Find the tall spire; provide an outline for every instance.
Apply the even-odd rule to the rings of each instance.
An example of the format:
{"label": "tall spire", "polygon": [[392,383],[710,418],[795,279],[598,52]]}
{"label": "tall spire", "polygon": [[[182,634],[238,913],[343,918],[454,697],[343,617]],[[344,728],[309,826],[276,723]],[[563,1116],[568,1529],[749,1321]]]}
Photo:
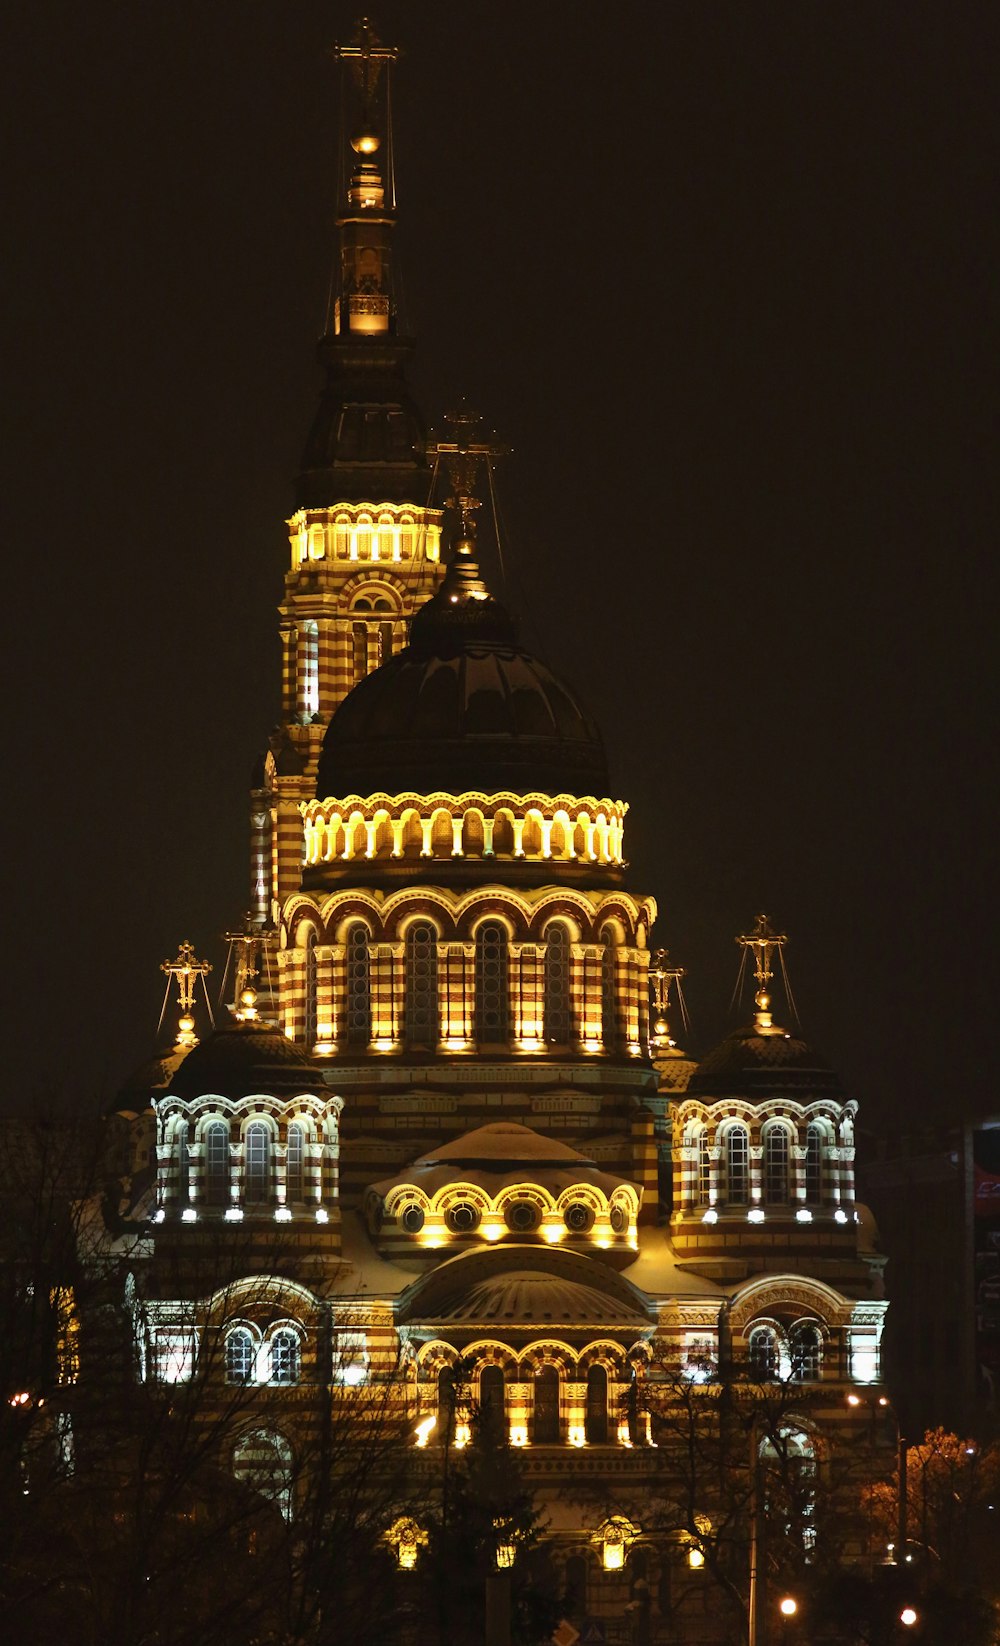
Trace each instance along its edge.
{"label": "tall spire", "polygon": [[405,382],[404,367],[413,342],[398,335],[393,256],[395,201],[391,76],[399,50],[382,44],[368,19],[362,19],[351,43],[335,45],[332,53],[340,69],[339,178],[337,196],[337,246],[324,331],[317,350],[328,379],[306,444],[297,490],[297,506],[305,509],[328,508],[335,503],[397,501],[426,503],[428,492],[424,425]]}
{"label": "tall spire", "polygon": [[736,941],[744,949],[744,958],[751,952],[754,957],[754,973],[757,984],[755,996],[755,1025],[759,1034],[777,1034],[785,1032],[773,1024],[770,995],[768,989],[774,975],[771,965],[771,957],[777,951],[780,957],[788,935],[776,933],[771,926],[769,919],[765,914],[759,914],[752,933],[739,936]]}
{"label": "tall spire", "polygon": [[[353,156],[348,183],[338,203],[339,257],[335,272],[327,331],[335,335],[377,336],[395,330],[395,309],[392,286],[391,243],[395,208],[391,113],[391,70],[399,55],[398,48],[383,46],[367,17],[360,21],[353,43],[335,45],[333,55],[343,68],[340,101],[342,126],[353,115],[348,145]],[[353,81],[355,109],[349,110],[346,79]],[[340,160],[345,163],[345,135],[342,129]]]}

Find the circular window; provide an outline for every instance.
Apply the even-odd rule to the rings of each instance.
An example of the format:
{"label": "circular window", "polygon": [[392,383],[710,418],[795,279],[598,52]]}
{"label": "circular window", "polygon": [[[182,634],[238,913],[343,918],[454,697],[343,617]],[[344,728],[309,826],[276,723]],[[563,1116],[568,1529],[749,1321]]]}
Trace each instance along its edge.
{"label": "circular window", "polygon": [[415,1234],[421,1230],[425,1221],[425,1214],[422,1208],[416,1205],[408,1205],[403,1212],[401,1220],[402,1226],[407,1233]]}
{"label": "circular window", "polygon": [[447,1224],[454,1232],[463,1233],[471,1232],[477,1228],[480,1220],[480,1215],[477,1208],[469,1203],[458,1203],[449,1209],[447,1213]]}
{"label": "circular window", "polygon": [[516,1232],[530,1232],[537,1227],[540,1219],[538,1207],[530,1202],[516,1202],[506,1207],[506,1221],[509,1228]]}
{"label": "circular window", "polygon": [[612,1230],[617,1234],[622,1234],[627,1230],[629,1221],[628,1212],[622,1205],[616,1204],[611,1207],[609,1219]]}
{"label": "circular window", "polygon": [[586,1232],[592,1226],[593,1214],[591,1210],[586,1204],[578,1202],[570,1205],[565,1212],[564,1219],[566,1226],[571,1232],[578,1233]]}

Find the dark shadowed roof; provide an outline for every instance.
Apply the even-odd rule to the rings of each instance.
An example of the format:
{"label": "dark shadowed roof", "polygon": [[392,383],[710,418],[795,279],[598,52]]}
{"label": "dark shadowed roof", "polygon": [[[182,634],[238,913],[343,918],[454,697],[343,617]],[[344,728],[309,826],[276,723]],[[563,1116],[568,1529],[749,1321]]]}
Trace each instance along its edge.
{"label": "dark shadowed roof", "polygon": [[171,1093],[186,1099],[212,1094],[238,1099],[255,1093],[278,1095],[288,1092],[322,1092],[324,1088],[322,1077],[303,1049],[292,1042],[276,1028],[255,1023],[219,1029],[189,1053],[174,1075],[169,1087]]}
{"label": "dark shadowed roof", "polygon": [[841,1083],[826,1059],[797,1034],[786,1032],[761,1034],[754,1024],[732,1033],[700,1063],[691,1078],[687,1090],[689,1096],[707,1098],[745,1096],[756,1101],[771,1095],[797,1093],[843,1097]]}
{"label": "dark shadowed roof", "polygon": [[316,785],[319,798],[357,794],[480,790],[606,796],[609,788],[606,759],[599,731],[573,690],[518,644],[514,622],[483,584],[468,540],[461,541],[439,591],[414,615],[409,646],[357,685],[334,714],[326,733]]}

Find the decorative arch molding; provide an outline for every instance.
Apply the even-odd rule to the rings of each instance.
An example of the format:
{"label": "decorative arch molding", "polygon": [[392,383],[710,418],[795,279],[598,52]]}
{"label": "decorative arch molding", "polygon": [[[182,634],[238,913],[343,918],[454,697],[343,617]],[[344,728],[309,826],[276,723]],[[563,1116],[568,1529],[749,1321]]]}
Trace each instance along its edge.
{"label": "decorative arch molding", "polygon": [[316,1294],[300,1283],[286,1277],[251,1274],[218,1289],[193,1306],[194,1312],[205,1321],[206,1327],[253,1324],[256,1331],[263,1329],[253,1322],[263,1309],[275,1311],[274,1318],[263,1330],[268,1333],[279,1325],[291,1326],[301,1332],[319,1323],[325,1314],[324,1306]]}
{"label": "decorative arch molding", "polygon": [[768,1277],[752,1282],[736,1295],[729,1314],[729,1323],[732,1331],[742,1332],[761,1315],[768,1318],[794,1307],[826,1332],[844,1325],[850,1320],[853,1306],[851,1302],[822,1282],[798,1275]]}

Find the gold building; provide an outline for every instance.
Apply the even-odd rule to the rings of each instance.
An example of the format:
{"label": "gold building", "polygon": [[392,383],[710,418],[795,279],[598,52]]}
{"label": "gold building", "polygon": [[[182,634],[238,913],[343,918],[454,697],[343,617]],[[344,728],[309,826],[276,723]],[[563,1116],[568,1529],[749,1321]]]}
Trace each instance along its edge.
{"label": "gold building", "polygon": [[[393,54],[366,32],[341,55],[359,91],[330,314],[319,352],[326,379],[298,481],[282,607],[281,722],[255,780],[251,806],[251,919],[241,944],[235,1020],[166,1065],[155,1101],[157,1174],[152,1253],[144,1278],[150,1376],[177,1381],[193,1376],[209,1330],[223,1342],[226,1375],[278,1387],[323,1377],[342,1390],[398,1374],[417,1448],[463,1447],[476,1410],[500,1422],[548,1513],[554,1560],[581,1615],[620,1617],[642,1581],[649,1639],[689,1639],[655,1599],[698,1577],[695,1533],[643,1522],[665,1462],[648,1415],[656,1386],[710,1381],[721,1364],[746,1368],[803,1410],[784,1430],[810,1460],[880,1397],[881,1265],[853,1188],[853,1103],[799,1033],[776,1022],[766,990],[782,939],[763,920],[743,939],[759,980],[754,1019],[697,1065],[676,1048],[665,1025],[664,968],[650,963],[655,901],[627,882],[625,801],[611,793],[601,735],[578,693],[521,644],[515,622],[489,589],[476,559],[476,492],[490,455],[468,421],[431,448],[405,382],[410,343],[395,330],[391,140],[382,115]],[[288,1474],[287,1512],[293,1513],[295,1429],[290,1423],[253,1440]],[[247,1271],[218,1289],[205,1279],[227,1240]],[[627,1516],[598,1503],[608,1480]]]}

